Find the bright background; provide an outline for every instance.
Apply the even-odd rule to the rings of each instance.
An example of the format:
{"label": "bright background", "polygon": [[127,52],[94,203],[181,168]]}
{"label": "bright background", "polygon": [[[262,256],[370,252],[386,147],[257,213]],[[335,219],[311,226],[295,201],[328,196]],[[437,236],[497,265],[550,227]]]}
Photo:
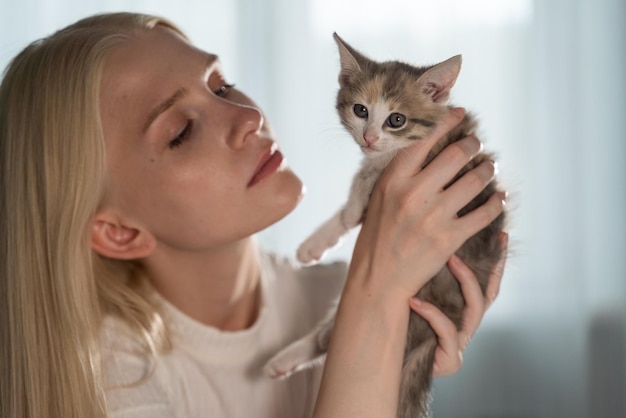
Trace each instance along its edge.
{"label": "bright background", "polygon": [[[268,249],[292,256],[298,243],[342,204],[361,155],[340,126],[333,107],[339,58],[331,35],[334,30],[359,50],[376,59],[400,59],[418,64],[435,63],[462,52],[464,66],[452,96],[454,103],[476,111],[482,121],[482,136],[487,148],[498,152],[502,179],[510,192],[512,251],[499,297],[466,353],[464,367],[457,375],[437,380],[434,395],[435,418],[626,417],[626,184],[626,2],[622,0],[423,0],[308,0],[227,1],[51,0],[0,0],[0,64],[2,68],[27,43],[91,13],[124,10],[148,12],[166,16],[184,29],[196,44],[221,56],[230,79],[262,105],[273,124],[289,162],[308,187],[307,197],[293,213],[258,238]],[[349,258],[355,236],[354,232],[327,258]]]}

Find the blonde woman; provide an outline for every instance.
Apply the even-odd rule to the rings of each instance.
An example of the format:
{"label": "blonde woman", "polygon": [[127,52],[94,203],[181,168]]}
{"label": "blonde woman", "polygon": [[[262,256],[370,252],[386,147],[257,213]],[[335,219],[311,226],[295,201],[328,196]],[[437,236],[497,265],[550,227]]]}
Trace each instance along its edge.
{"label": "blonde woman", "polygon": [[[409,305],[429,321],[440,337],[435,369],[438,376],[458,371],[461,354],[498,289],[503,265],[493,273],[488,299],[484,301],[473,275],[452,256],[463,241],[494,219],[502,209],[502,195],[460,219],[453,215],[492,179],[493,168],[483,164],[461,180],[467,187],[444,192],[440,189],[481,147],[476,138],[467,138],[442,153],[426,170],[418,170],[431,144],[461,119],[462,110],[451,111],[437,133],[396,160],[376,187],[348,272],[340,264],[303,268],[259,251],[252,236],[290,213],[301,198],[302,183],[286,164],[260,108],[228,82],[216,56],[194,48],[180,31],[163,19],[124,13],[89,17],[25,48],[8,67],[0,88],[0,408],[2,417],[297,417],[394,417]],[[270,380],[260,372],[264,361],[315,323],[345,278],[346,283],[321,386],[311,370],[284,381]],[[467,306],[464,329],[458,332],[436,308],[410,298],[447,261],[464,289]]]}

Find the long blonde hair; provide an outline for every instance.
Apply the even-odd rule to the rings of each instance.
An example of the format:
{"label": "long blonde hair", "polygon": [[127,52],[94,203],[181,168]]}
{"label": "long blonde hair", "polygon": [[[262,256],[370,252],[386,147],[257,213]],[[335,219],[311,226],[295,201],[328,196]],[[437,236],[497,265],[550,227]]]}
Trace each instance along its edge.
{"label": "long blonde hair", "polygon": [[100,371],[99,328],[103,313],[114,312],[143,334],[148,348],[153,351],[164,346],[163,328],[158,315],[142,294],[132,264],[103,259],[93,253],[90,247],[91,223],[106,190],[105,151],[99,108],[101,74],[109,51],[136,31],[149,30],[158,25],[173,26],[160,18],[136,14],[116,13],[87,18],[28,46],[9,64],[0,87],[0,417],[43,417],[64,418],[107,417]]}

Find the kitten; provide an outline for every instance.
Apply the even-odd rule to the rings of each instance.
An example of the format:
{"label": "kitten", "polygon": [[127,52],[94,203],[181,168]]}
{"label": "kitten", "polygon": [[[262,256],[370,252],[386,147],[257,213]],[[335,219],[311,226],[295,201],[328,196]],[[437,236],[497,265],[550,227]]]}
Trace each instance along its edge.
{"label": "kitten", "polygon": [[[336,107],[343,125],[351,134],[365,155],[360,169],[354,178],[347,202],[335,215],[316,230],[298,249],[297,258],[304,263],[319,260],[325,251],[336,244],[346,232],[360,223],[367,205],[371,191],[381,172],[398,151],[427,136],[448,110],[447,100],[461,68],[461,56],[456,56],[434,66],[418,67],[395,61],[379,63],[366,58],[334,34],[339,49],[341,66]],[[430,389],[434,356],[437,343],[436,335],[425,320],[411,312],[401,383],[398,418],[429,417]],[[330,339],[335,313],[331,312],[328,318],[309,334],[282,351],[269,361],[264,370],[273,377],[284,377],[317,364],[322,360]],[[484,295],[490,273],[503,254],[498,242],[498,235],[504,229],[505,216],[504,212],[487,227],[472,237],[456,253],[474,271]],[[464,301],[459,284],[446,266],[418,292],[419,298],[437,305],[461,330]],[[427,158],[424,166],[448,145],[475,132],[478,122],[467,112],[462,122],[434,146]],[[458,213],[460,217],[484,203],[498,188],[493,180],[483,191]],[[491,155],[481,153],[465,166],[451,183],[486,159],[492,159]]]}

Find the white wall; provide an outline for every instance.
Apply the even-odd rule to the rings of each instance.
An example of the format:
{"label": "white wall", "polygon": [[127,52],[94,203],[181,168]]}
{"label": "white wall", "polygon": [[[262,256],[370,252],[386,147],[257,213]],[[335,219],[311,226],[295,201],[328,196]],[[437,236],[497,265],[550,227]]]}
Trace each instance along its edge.
{"label": "white wall", "polygon": [[[266,246],[290,254],[301,240],[343,202],[360,154],[340,126],[333,110],[339,59],[331,35],[335,30],[356,48],[377,59],[400,59],[417,63],[435,62],[461,52],[465,63],[453,95],[454,102],[477,112],[482,121],[484,144],[500,155],[501,179],[510,189],[512,251],[500,296],[466,354],[466,366],[458,375],[436,381],[434,404],[436,417],[626,417],[626,322],[624,317],[626,302],[626,210],[626,81],[626,4],[623,0],[461,1],[316,1],[295,5],[283,0],[272,0],[271,10],[286,12],[265,15],[260,23],[267,41],[267,84],[273,88],[263,96],[291,163],[308,185],[308,196],[293,214],[261,236]],[[349,258],[355,233],[340,248],[329,254],[329,258]]]}
{"label": "white wall", "polygon": [[226,70],[234,72],[237,77],[240,66],[238,53],[239,31],[238,21],[239,5],[234,1],[206,0],[187,0],[180,2],[160,0],[0,0],[0,67],[3,71],[10,59],[29,43],[86,16],[97,13],[121,11],[134,11],[161,15],[171,20],[184,30],[198,46],[214,51],[218,51],[226,66]]}

